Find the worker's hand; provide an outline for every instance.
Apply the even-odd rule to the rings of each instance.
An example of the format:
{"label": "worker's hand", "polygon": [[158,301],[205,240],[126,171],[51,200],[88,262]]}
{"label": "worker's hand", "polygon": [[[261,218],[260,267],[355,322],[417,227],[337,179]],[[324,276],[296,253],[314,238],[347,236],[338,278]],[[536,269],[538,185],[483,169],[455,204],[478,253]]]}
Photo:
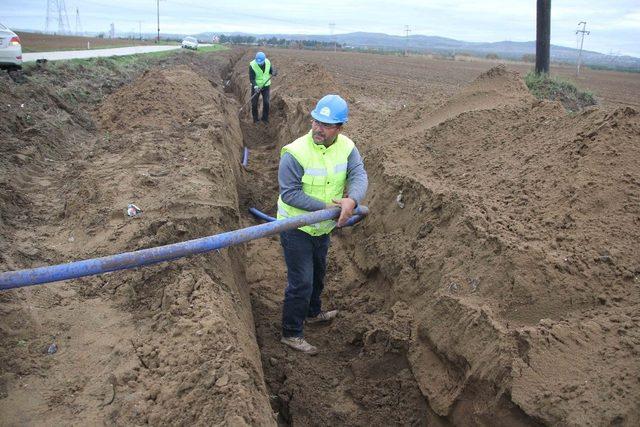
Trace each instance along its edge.
{"label": "worker's hand", "polygon": [[259,92],[260,91],[260,87],[257,85],[256,85],[253,87],[255,92]]}
{"label": "worker's hand", "polygon": [[339,218],[337,222],[337,226],[340,227],[344,226],[349,219],[353,216],[353,211],[356,206],[355,200],[350,198],[344,198],[340,199],[334,199],[333,202],[342,209]]}

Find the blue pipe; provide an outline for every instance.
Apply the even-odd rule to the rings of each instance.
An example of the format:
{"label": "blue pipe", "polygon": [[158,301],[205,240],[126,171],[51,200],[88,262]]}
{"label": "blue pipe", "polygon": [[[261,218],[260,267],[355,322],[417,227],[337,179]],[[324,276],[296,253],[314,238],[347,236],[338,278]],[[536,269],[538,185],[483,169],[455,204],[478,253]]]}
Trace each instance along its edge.
{"label": "blue pipe", "polygon": [[[249,208],[249,212],[253,215],[258,219],[261,219],[265,221],[271,222],[276,221],[276,218],[270,216],[266,214],[255,208]],[[353,215],[342,228],[352,226],[356,224],[361,221],[365,217],[362,215]]]}
{"label": "blue pipe", "polygon": [[348,220],[347,221],[343,227],[339,227],[341,228],[353,226],[359,222],[364,219],[364,215],[356,215],[358,214],[354,215]]}
{"label": "blue pipe", "polygon": [[257,219],[261,219],[265,221],[270,222],[276,221],[276,218],[270,216],[266,214],[255,208],[249,208],[249,212],[257,218]]}
{"label": "blue pipe", "polygon": [[[332,208],[314,212],[282,220],[267,223],[206,237],[173,244],[98,258],[45,267],[0,273],[0,290],[4,290],[64,280],[137,267],[176,259],[187,256],[206,252],[242,243],[255,239],[275,234],[286,230],[293,229],[338,217],[340,212],[339,208]],[[356,213],[367,216],[369,209],[364,206],[360,206]]]}
{"label": "blue pipe", "polygon": [[242,166],[246,168],[248,164],[249,150],[247,147],[244,147],[243,152]]}

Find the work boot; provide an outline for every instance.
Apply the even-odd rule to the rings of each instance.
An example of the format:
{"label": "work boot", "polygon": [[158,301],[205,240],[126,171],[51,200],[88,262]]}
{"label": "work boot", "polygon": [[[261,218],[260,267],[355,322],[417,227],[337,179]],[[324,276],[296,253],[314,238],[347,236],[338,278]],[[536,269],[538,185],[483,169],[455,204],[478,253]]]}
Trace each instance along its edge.
{"label": "work boot", "polygon": [[320,312],[317,316],[313,317],[309,317],[306,319],[306,323],[311,324],[328,322],[335,318],[338,314],[338,310],[332,310],[330,311],[324,311]]}
{"label": "work boot", "polygon": [[314,346],[309,343],[302,337],[282,337],[280,342],[294,349],[295,350],[300,351],[306,354],[313,355],[317,355],[318,351],[317,347]]}

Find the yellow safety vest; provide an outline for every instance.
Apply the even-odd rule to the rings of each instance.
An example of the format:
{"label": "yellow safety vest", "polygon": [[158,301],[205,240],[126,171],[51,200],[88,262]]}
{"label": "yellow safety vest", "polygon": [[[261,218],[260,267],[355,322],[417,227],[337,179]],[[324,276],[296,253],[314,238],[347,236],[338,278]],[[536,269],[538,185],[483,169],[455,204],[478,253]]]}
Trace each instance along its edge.
{"label": "yellow safety vest", "polygon": [[261,88],[266,86],[270,86],[271,82],[270,78],[270,63],[269,59],[265,59],[265,67],[264,72],[260,67],[255,60],[250,61],[250,65],[254,72],[255,76],[256,85]]}
{"label": "yellow safety vest", "polygon": [[[327,147],[321,144],[316,144],[313,140],[311,130],[310,132],[282,148],[280,153],[281,157],[286,153],[290,153],[304,169],[302,180],[302,189],[307,195],[325,203],[330,203],[335,199],[343,199],[347,180],[347,170],[348,158],[355,145],[348,137],[340,134],[331,146]],[[299,228],[303,231],[313,236],[318,236],[330,233],[336,227],[336,221],[329,220]],[[279,196],[277,218],[280,219],[294,217],[309,212],[304,210],[288,205]]]}

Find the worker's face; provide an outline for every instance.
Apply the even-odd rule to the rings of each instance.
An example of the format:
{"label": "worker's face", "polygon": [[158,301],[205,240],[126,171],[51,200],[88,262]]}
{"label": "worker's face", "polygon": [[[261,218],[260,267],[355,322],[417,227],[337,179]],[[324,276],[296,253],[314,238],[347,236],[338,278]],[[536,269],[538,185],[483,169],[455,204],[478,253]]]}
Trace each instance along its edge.
{"label": "worker's face", "polygon": [[323,123],[314,119],[312,121],[312,135],[313,139],[316,144],[321,144],[325,145],[333,141],[340,131],[341,125]]}

